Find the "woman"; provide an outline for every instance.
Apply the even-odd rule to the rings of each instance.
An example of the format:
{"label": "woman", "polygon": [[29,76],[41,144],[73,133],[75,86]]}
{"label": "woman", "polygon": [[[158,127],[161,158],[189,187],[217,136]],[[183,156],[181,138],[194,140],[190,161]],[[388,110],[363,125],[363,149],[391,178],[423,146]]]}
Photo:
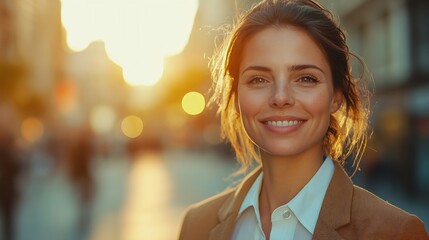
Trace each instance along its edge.
{"label": "woman", "polygon": [[190,208],[185,217],[179,239],[407,239],[429,239],[423,224],[418,218],[389,204],[363,189],[353,185],[342,167],[347,157],[354,156],[357,165],[366,143],[368,105],[364,85],[352,76],[349,60],[351,55],[345,41],[345,35],[334,21],[331,13],[315,2],[308,0],[266,0],[257,5],[241,18],[213,66],[214,77],[216,84],[214,99],[219,105],[222,128],[225,135],[231,143],[244,172],[254,159],[261,165],[246,177],[238,187],[211,198]]}

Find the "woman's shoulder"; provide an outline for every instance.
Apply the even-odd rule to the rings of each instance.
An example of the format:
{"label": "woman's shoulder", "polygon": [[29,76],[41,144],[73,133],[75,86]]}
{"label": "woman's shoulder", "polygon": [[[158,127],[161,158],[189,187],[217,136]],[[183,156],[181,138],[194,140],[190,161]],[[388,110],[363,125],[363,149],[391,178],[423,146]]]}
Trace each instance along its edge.
{"label": "woman's shoulder", "polygon": [[233,197],[234,193],[234,189],[230,189],[225,191],[207,199],[192,205],[185,211],[184,219],[182,225],[179,239],[208,239],[209,232],[219,223],[219,218],[218,214],[222,207],[225,206],[226,202]]}
{"label": "woman's shoulder", "polygon": [[393,217],[396,219],[408,218],[411,214],[382,199],[371,192],[365,189],[355,185],[353,195],[353,207],[352,211],[356,211],[361,213],[365,213],[371,215],[380,215],[380,217]]}
{"label": "woman's shoulder", "polygon": [[[358,186],[354,186],[352,209],[352,222],[364,228],[366,232],[373,230],[379,233],[384,229],[400,239],[408,239],[403,237],[407,236],[411,239],[429,239],[422,221],[418,217],[403,210],[393,205],[370,192]],[[421,236],[421,238],[413,238],[416,236]]]}
{"label": "woman's shoulder", "polygon": [[235,189],[228,189],[224,191],[204,200],[199,202],[192,205],[188,208],[187,212],[191,212],[196,215],[208,215],[217,214],[217,213],[224,204],[226,200],[230,198],[234,193]]}

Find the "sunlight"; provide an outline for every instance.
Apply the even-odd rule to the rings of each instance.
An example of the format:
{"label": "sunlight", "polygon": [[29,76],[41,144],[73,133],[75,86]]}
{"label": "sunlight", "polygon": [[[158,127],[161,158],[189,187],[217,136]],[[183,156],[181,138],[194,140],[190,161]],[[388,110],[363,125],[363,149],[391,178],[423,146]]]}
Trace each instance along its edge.
{"label": "sunlight", "polygon": [[134,65],[125,65],[123,69],[123,76],[127,83],[131,85],[138,85],[142,84],[146,86],[150,86],[155,85],[162,75],[163,71],[163,60],[157,60],[153,59],[152,61],[142,62],[137,62],[131,63]]}
{"label": "sunlight", "polygon": [[26,140],[31,143],[35,142],[37,140],[43,135],[44,131],[44,127],[42,122],[37,118],[33,117],[29,117],[24,120],[21,125],[21,134],[25,140]]}
{"label": "sunlight", "polygon": [[73,51],[83,51],[91,42],[100,40],[105,43],[106,52],[110,59],[123,68],[124,78],[129,85],[154,85],[162,77],[164,58],[181,52],[188,41],[198,6],[198,0],[177,0],[173,1],[163,0],[142,0],[138,1],[106,0],[101,1],[89,0],[62,0],[62,22],[67,34],[67,45]]}
{"label": "sunlight", "polygon": [[123,134],[130,138],[137,138],[142,133],[143,129],[143,122],[139,117],[132,115],[131,115],[124,118],[121,124],[121,127]]}
{"label": "sunlight", "polygon": [[202,113],[205,108],[205,100],[204,96],[200,93],[196,92],[190,92],[186,94],[185,94],[183,98],[182,99],[182,107],[185,112],[190,115],[197,115],[201,113]]}
{"label": "sunlight", "polygon": [[111,132],[114,126],[116,118],[116,114],[112,108],[108,106],[101,105],[96,107],[91,111],[90,116],[90,124],[95,133],[100,134],[107,134]]}
{"label": "sunlight", "polygon": [[170,203],[172,195],[172,182],[165,164],[159,156],[148,154],[138,158],[133,162],[133,166],[129,176],[129,192],[126,203],[123,210],[123,230],[121,239],[126,240],[151,239],[163,240],[174,239],[175,232],[173,228],[176,224],[175,217],[175,213],[171,208]]}

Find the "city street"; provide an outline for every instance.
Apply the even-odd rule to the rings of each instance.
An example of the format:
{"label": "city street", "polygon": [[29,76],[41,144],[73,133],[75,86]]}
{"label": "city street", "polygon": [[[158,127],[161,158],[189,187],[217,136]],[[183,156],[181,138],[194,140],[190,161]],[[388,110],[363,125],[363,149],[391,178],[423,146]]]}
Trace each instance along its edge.
{"label": "city street", "polygon": [[144,154],[140,157],[131,161],[125,158],[109,159],[99,159],[95,161],[93,167],[95,186],[95,193],[92,204],[87,208],[82,208],[74,188],[61,171],[52,169],[25,177],[21,183],[22,190],[21,201],[17,218],[17,240],[44,240],[48,239],[69,240],[81,239],[100,240],[128,240],[147,239],[160,240],[175,239],[178,233],[183,212],[188,205],[221,191],[229,185],[228,176],[233,171],[234,163],[223,160],[213,154],[176,151],[161,155],[157,154]]}
{"label": "city street", "polygon": [[[80,239],[97,240],[135,240],[139,239],[162,240],[176,239],[178,233],[183,212],[188,205],[222,191],[234,181],[229,176],[237,165],[231,160],[213,153],[176,150],[164,153],[148,153],[131,160],[124,158],[95,159],[93,167],[95,189],[93,202],[85,208],[79,201],[75,190],[61,171],[47,168],[35,174],[26,176],[21,182],[22,192],[16,227],[18,240],[76,240]],[[401,206],[411,212],[417,213],[429,226],[429,217],[428,206],[417,200],[409,202],[397,195],[389,201]]]}

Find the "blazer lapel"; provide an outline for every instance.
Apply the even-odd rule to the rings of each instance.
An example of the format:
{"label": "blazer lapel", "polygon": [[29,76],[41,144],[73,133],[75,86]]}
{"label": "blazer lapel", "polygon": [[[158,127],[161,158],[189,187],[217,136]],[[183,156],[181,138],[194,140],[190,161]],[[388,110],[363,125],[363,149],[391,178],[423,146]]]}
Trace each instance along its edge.
{"label": "blazer lapel", "polygon": [[230,239],[235,225],[235,221],[242,203],[247,193],[261,171],[261,167],[258,167],[247,176],[237,188],[234,193],[231,197],[227,199],[218,212],[219,224],[210,231],[210,240]]}
{"label": "blazer lapel", "polygon": [[[343,239],[337,231],[337,229],[350,223],[353,192],[353,184],[348,176],[340,165],[335,161],[335,168],[333,176],[326,193],[316,225],[313,237],[313,239],[322,240],[339,240]],[[230,239],[234,228],[239,209],[247,193],[261,171],[261,167],[259,167],[247,176],[238,187],[230,198],[227,199],[218,212],[219,224],[211,230],[209,240]]]}
{"label": "blazer lapel", "polygon": [[327,240],[336,239],[344,239],[338,234],[337,229],[350,223],[353,192],[353,184],[349,177],[337,161],[335,161],[335,168],[333,176],[326,193],[315,229],[313,239]]}
{"label": "blazer lapel", "polygon": [[320,221],[318,221],[317,224],[316,229],[313,236],[313,239],[318,240],[343,240],[345,239],[341,237],[335,229],[322,220]]}

